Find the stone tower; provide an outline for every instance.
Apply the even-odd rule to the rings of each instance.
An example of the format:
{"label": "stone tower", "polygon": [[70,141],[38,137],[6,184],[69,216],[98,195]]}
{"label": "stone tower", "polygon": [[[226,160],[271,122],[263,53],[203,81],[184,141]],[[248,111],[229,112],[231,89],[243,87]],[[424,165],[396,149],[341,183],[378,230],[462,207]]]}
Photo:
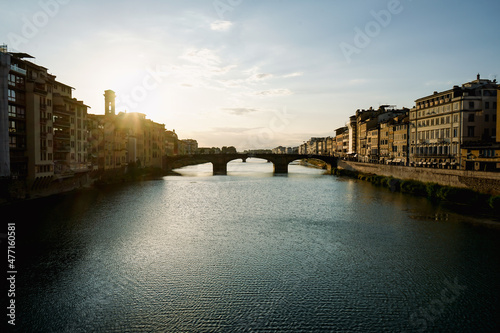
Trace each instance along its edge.
{"label": "stone tower", "polygon": [[115,114],[115,100],[116,96],[114,91],[112,90],[106,90],[104,94],[105,100],[105,115],[110,115],[114,116]]}

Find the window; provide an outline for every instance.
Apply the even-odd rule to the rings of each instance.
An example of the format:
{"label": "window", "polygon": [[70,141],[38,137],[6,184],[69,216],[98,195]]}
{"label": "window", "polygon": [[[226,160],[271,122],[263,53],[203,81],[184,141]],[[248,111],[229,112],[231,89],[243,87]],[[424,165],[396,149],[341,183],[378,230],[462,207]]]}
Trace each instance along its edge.
{"label": "window", "polygon": [[16,117],[16,106],[10,105],[8,107],[8,116],[11,117]]}
{"label": "window", "polygon": [[489,109],[490,107],[489,102],[485,102],[485,109]]}
{"label": "window", "polygon": [[467,136],[470,137],[474,137],[475,127],[473,126],[468,126],[467,129]]}
{"label": "window", "polygon": [[468,121],[470,122],[474,122],[474,114],[472,113],[468,115]]}
{"label": "window", "polygon": [[456,138],[458,137],[458,127],[454,127],[453,130],[453,137]]}
{"label": "window", "polygon": [[469,109],[474,109],[474,103],[475,102],[471,101],[469,103]]}
{"label": "window", "polygon": [[9,133],[15,133],[16,131],[16,122],[14,121],[9,121]]}
{"label": "window", "polygon": [[485,122],[489,122],[489,115],[487,114],[485,114],[485,119],[484,117]]}
{"label": "window", "polygon": [[14,90],[8,89],[8,101],[15,102],[16,100],[16,92]]}
{"label": "window", "polygon": [[8,85],[12,85],[15,86],[16,82],[16,76],[12,74],[8,74]]}

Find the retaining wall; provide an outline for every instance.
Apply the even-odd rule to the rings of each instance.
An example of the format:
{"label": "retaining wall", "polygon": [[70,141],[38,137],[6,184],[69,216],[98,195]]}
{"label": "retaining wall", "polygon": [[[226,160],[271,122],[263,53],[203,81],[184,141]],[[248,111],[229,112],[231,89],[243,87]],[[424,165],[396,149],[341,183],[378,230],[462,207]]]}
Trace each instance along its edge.
{"label": "retaining wall", "polygon": [[500,173],[491,172],[459,170],[439,169],[423,168],[364,163],[338,160],[338,168],[370,174],[375,174],[385,176],[391,176],[395,178],[437,183],[440,185],[451,186],[461,188],[467,188],[482,193],[494,195],[500,195]]}

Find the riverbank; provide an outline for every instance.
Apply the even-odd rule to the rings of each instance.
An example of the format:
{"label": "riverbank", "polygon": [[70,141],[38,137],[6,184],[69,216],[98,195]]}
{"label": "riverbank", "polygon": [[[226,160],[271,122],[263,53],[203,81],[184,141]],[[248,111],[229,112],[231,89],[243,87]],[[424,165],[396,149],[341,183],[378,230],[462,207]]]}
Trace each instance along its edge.
{"label": "riverbank", "polygon": [[174,163],[167,169],[147,167],[149,168],[143,168],[133,165],[128,166],[116,169],[101,171],[90,171],[66,178],[55,178],[44,186],[35,188],[23,180],[7,179],[0,180],[0,206],[12,204],[30,200],[56,196],[61,194],[75,192],[91,188],[102,189],[116,184],[136,182],[159,179],[165,176],[180,176],[182,175],[173,170],[179,168],[191,165],[202,164],[207,162],[203,160],[182,160]]}
{"label": "riverbank", "polygon": [[315,168],[320,169],[327,169],[327,166],[326,162],[320,160],[312,159],[302,159],[304,160],[300,160],[298,164],[303,166]]}
{"label": "riverbank", "polygon": [[379,175],[372,173],[366,173],[340,168],[335,168],[331,170],[333,175],[354,178],[372,183],[373,185],[387,188],[393,192],[399,192],[416,196],[425,197],[434,202],[439,202],[449,206],[452,205],[454,209],[459,209],[465,213],[486,214],[488,215],[500,213],[500,196],[487,194],[478,192],[471,189],[443,185],[433,182],[423,182],[415,180],[401,179],[390,176]]}

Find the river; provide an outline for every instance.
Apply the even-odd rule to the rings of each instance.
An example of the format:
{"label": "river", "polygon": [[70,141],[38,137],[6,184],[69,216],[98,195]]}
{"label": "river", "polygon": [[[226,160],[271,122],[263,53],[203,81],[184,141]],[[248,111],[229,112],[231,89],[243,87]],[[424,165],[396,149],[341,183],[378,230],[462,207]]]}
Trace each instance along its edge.
{"label": "river", "polygon": [[460,215],[425,199],[397,193],[361,181],[324,175],[322,170],[290,164],[288,175],[272,176],[272,164],[250,158],[246,164],[236,160],[228,165],[228,176],[212,176],[211,163],[179,169],[182,176],[170,176],[157,180],[113,186],[103,190],[91,190],[28,202],[1,208],[2,220],[16,223],[16,330],[22,332],[405,332],[500,332],[500,229],[483,226],[488,219]]}

